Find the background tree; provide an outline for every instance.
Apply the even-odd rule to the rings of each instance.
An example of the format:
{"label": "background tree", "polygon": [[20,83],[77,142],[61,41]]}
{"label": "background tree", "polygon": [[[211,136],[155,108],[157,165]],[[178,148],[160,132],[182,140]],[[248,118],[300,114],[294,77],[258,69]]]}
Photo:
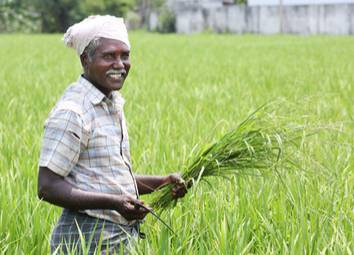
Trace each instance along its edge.
{"label": "background tree", "polygon": [[0,32],[10,32],[33,31],[50,33],[59,32],[63,32],[71,25],[81,20],[89,15],[100,14],[109,14],[117,16],[123,16],[136,5],[137,0],[55,0],[0,0]]}
{"label": "background tree", "polygon": [[34,32],[39,31],[39,16],[30,0],[0,0],[0,32]]}
{"label": "background tree", "polygon": [[80,18],[79,1],[77,0],[54,0],[50,1],[44,0],[33,0],[34,5],[40,14],[41,26],[41,32],[47,32],[51,33],[56,32],[64,32],[69,25],[73,24],[76,20]]}

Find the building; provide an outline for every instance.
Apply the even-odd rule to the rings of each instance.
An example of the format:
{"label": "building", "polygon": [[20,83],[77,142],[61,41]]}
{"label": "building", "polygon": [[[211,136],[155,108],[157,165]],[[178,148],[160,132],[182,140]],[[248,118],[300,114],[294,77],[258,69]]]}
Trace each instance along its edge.
{"label": "building", "polygon": [[[193,33],[207,31],[205,30],[221,33],[225,32],[232,33],[248,33],[271,34],[283,33],[298,34],[337,34],[341,35],[354,34],[354,0],[248,0],[247,5],[236,5],[233,0],[168,0],[167,5],[175,14],[176,18],[176,31],[179,33]],[[155,12],[155,21],[158,18]]]}

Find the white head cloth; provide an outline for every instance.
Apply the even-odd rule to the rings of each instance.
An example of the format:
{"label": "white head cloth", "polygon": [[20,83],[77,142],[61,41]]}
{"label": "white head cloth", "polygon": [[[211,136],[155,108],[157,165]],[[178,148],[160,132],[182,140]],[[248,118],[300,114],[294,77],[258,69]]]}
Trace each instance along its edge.
{"label": "white head cloth", "polygon": [[90,16],[80,22],[75,24],[68,28],[65,34],[63,39],[66,46],[73,48],[76,50],[79,56],[81,55],[88,44],[95,38],[101,37],[110,39],[114,39],[119,40],[126,44],[130,50],[130,43],[129,43],[127,30],[125,25],[123,19],[108,15],[103,16],[99,15],[94,16]]}

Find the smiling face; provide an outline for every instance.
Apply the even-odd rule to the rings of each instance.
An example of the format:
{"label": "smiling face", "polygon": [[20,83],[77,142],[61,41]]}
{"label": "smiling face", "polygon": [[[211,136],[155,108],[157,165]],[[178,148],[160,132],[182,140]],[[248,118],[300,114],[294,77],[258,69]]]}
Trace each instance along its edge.
{"label": "smiling face", "polygon": [[122,42],[117,40],[104,38],[100,38],[99,41],[98,46],[91,57],[85,52],[81,55],[80,59],[84,69],[84,77],[87,79],[104,94],[107,95],[114,90],[120,90],[129,72],[130,66],[131,66],[130,61],[129,53],[130,53],[128,46]]}

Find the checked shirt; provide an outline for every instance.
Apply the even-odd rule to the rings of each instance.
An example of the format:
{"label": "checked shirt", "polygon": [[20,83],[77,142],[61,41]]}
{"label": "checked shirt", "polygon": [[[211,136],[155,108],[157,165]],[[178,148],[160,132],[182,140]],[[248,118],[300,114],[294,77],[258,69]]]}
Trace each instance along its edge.
{"label": "checked shirt", "polygon": [[[88,81],[80,76],[77,82],[68,87],[49,115],[45,123],[45,130],[40,155],[39,166],[48,168],[63,177],[70,183],[81,190],[114,194],[129,194],[138,198],[136,182],[131,169],[128,135],[125,118],[123,110],[124,100],[118,92],[113,91],[109,99]],[[86,210],[83,212],[90,216],[125,225],[131,224],[115,210]]]}

